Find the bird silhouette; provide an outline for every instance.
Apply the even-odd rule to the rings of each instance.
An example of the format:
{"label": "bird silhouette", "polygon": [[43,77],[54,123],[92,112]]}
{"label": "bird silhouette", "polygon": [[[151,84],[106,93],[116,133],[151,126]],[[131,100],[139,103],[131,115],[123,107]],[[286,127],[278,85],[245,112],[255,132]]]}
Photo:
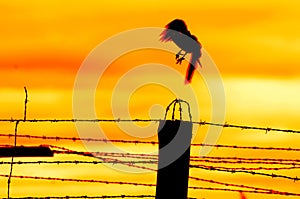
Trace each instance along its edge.
{"label": "bird silhouette", "polygon": [[[196,36],[193,35],[188,31],[186,23],[183,20],[179,19],[175,19],[169,23],[165,26],[165,30],[159,35],[161,36],[160,41],[165,42],[172,41],[181,49],[176,55],[176,64],[181,64],[187,54],[187,53],[191,53],[191,57],[187,70],[186,74],[185,81],[186,84],[191,83],[192,78],[198,62],[201,68],[202,66],[200,60],[199,60],[201,56],[201,49],[202,47]],[[183,54],[182,51],[186,51]]]}

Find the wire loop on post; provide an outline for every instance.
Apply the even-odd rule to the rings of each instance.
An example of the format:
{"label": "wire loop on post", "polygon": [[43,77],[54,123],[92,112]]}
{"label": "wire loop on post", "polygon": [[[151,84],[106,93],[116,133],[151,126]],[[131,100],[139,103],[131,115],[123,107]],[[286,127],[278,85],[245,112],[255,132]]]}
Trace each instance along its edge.
{"label": "wire loop on post", "polygon": [[188,109],[189,116],[190,122],[192,122],[192,118],[190,106],[188,102],[184,100],[178,99],[173,100],[168,106],[167,106],[164,118],[165,121],[166,119],[166,118],[171,106],[173,105],[172,116],[172,121],[176,120],[175,119],[176,106],[178,103],[179,108],[179,112],[180,116],[179,116],[181,121],[183,120],[182,113],[183,109],[182,108],[182,103],[186,104]]}

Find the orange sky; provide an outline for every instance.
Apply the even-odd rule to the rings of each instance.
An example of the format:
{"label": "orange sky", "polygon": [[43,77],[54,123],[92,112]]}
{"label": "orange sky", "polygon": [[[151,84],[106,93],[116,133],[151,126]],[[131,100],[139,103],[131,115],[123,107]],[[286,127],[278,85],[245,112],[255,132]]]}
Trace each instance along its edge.
{"label": "orange sky", "polygon": [[[191,33],[196,35],[219,69],[223,81],[226,98],[226,121],[230,123],[279,128],[300,129],[298,120],[300,108],[299,104],[300,96],[300,41],[299,12],[300,0],[281,1],[277,0],[268,1],[253,0],[239,1],[235,0],[187,1],[129,1],[125,3],[121,1],[37,1],[5,0],[0,2],[1,13],[0,22],[1,26],[0,37],[0,118],[22,118],[24,96],[23,87],[27,86],[29,93],[28,118],[72,118],[72,93],[75,78],[81,64],[94,47],[108,38],[123,31],[146,27],[163,27],[174,18],[180,18],[185,20]],[[110,101],[115,84],[128,70],[138,65],[148,63],[157,63],[166,64],[184,76],[187,63],[183,63],[180,67],[174,63],[174,55],[159,51],[144,50],[127,54],[115,61],[105,73],[95,94],[98,117],[112,117]],[[12,196],[21,196],[34,195],[33,191],[39,186],[35,196],[48,195],[83,195],[82,190],[89,190],[84,195],[103,194],[111,194],[120,189],[117,194],[125,192],[136,194],[150,193],[154,195],[153,189],[131,189],[116,186],[110,187],[86,184],[39,182],[28,180],[26,185],[20,180],[13,180],[13,189]],[[130,98],[129,107],[132,117],[160,117],[163,113],[163,109],[174,97],[171,91],[155,85],[138,89]],[[218,141],[219,144],[231,144],[257,146],[299,147],[299,136],[295,135],[274,133],[266,134],[254,131],[224,130]],[[105,167],[95,168],[100,170],[96,177],[83,167],[49,167],[45,165],[37,169],[16,167],[16,174],[24,174],[42,176],[60,176],[90,178],[102,178],[114,180],[123,179],[139,180],[142,176],[124,174]],[[283,180],[276,181],[271,179],[250,177],[246,175],[230,175],[193,171],[192,175],[228,182],[299,192],[299,184]],[[31,124],[21,124],[19,134],[78,136],[74,124],[45,124],[41,125]],[[201,76],[196,74],[191,87],[196,91],[200,119],[211,121],[211,106],[210,95]],[[191,191],[189,195],[214,199],[225,195],[231,198],[239,198],[239,194],[207,191]],[[250,156],[252,152],[213,150],[210,155],[229,156]],[[300,158],[298,153],[283,154],[267,153],[254,154],[259,157]],[[113,138],[124,136],[117,126],[103,126]],[[0,179],[0,197],[6,197],[6,187],[7,179]],[[14,125],[0,123],[3,133],[13,133]],[[200,129],[194,142],[202,142],[207,129]],[[247,199],[266,198],[286,198],[282,197],[249,194]],[[74,149],[83,149],[83,144],[63,143]],[[155,183],[155,174],[149,174],[144,179],[149,183]],[[20,139],[20,144],[39,144],[35,141]],[[1,143],[13,143],[10,139],[0,138]],[[209,184],[192,182],[198,186],[209,186]],[[300,173],[296,171],[288,174],[295,176]],[[75,170],[66,174],[63,169]],[[128,150],[137,150],[133,144]],[[145,151],[152,151],[157,149],[149,147]],[[157,96],[148,93],[155,90]],[[3,167],[5,175],[9,168]],[[148,139],[156,139],[155,134]],[[167,77],[171,82],[173,77]]]}

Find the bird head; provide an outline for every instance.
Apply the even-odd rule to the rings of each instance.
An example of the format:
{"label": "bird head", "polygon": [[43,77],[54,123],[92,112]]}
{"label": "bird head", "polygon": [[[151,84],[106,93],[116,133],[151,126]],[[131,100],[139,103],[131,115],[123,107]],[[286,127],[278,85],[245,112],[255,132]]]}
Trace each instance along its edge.
{"label": "bird head", "polygon": [[[179,19],[176,19],[172,21],[165,26],[165,30],[159,35],[161,36],[160,41],[164,41],[166,42],[172,40],[172,36],[177,33],[175,31],[185,34],[188,32],[187,26],[183,20]],[[176,30],[174,31],[169,31],[171,30]]]}

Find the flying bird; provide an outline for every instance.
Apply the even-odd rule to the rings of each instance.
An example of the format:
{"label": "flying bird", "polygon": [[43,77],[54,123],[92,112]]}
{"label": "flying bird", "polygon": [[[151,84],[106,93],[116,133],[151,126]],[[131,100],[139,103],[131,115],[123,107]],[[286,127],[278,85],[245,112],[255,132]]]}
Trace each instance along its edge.
{"label": "flying bird", "polygon": [[186,74],[185,81],[186,84],[191,83],[192,78],[195,70],[197,66],[197,63],[202,67],[200,60],[199,60],[201,56],[201,49],[202,47],[196,36],[193,35],[188,31],[186,23],[183,20],[179,19],[175,19],[169,23],[165,26],[165,30],[159,35],[161,36],[160,41],[164,42],[173,41],[180,49],[180,50],[176,55],[176,64],[181,64],[185,57],[188,53],[191,53],[191,57],[187,70]]}

